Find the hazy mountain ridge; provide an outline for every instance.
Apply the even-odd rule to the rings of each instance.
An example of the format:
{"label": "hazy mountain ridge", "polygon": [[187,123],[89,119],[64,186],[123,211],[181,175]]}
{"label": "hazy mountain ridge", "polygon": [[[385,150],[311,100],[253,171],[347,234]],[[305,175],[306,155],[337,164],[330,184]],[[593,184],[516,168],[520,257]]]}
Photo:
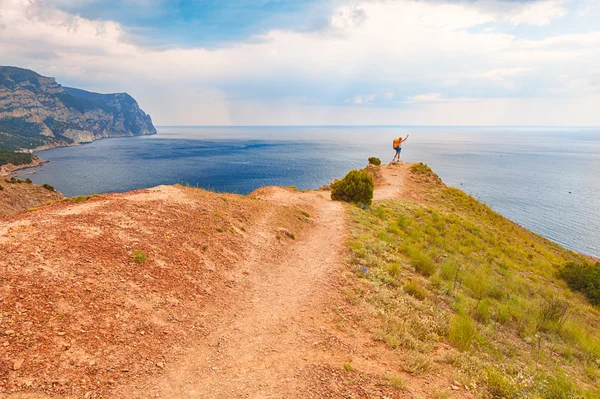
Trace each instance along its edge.
{"label": "hazy mountain ridge", "polygon": [[0,67],[0,147],[11,150],[61,146],[94,141],[101,138],[155,134],[156,130],[152,123],[151,117],[141,109],[135,99],[126,93],[106,94],[95,93],[73,88],[63,87],[50,77],[45,77],[33,71],[15,67]]}

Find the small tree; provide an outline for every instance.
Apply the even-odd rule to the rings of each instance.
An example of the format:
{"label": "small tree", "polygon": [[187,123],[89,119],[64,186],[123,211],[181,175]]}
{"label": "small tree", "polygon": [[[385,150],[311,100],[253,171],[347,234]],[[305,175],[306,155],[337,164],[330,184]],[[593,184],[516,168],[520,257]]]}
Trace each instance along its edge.
{"label": "small tree", "polygon": [[352,170],[341,180],[333,183],[331,197],[334,200],[339,200],[354,203],[360,203],[368,205],[372,203],[374,187],[373,179],[365,170]]}

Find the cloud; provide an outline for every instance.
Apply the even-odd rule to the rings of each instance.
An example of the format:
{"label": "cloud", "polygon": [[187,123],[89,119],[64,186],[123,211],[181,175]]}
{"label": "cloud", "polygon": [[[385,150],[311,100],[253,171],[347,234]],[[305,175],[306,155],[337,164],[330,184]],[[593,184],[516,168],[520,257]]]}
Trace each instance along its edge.
{"label": "cloud", "polygon": [[567,14],[567,10],[563,5],[567,2],[563,0],[547,0],[543,1],[538,1],[524,4],[510,13],[509,18],[510,23],[515,25],[526,24],[537,26],[541,26],[549,24],[552,20],[561,18]]}
{"label": "cloud", "polygon": [[346,100],[346,103],[351,104],[360,105],[364,105],[372,103],[375,99],[375,95],[373,94],[357,94],[357,95],[353,97]]}
{"label": "cloud", "polygon": [[533,69],[529,68],[518,67],[514,68],[500,68],[492,70],[479,74],[478,76],[488,79],[499,81],[503,81],[509,78],[513,78],[522,75],[531,71]]}
{"label": "cloud", "polygon": [[407,102],[412,103],[425,103],[436,102],[441,101],[442,97],[441,93],[428,93],[426,94],[422,94],[410,97],[408,97]]}
{"label": "cloud", "polygon": [[[324,16],[328,22],[326,29],[305,30],[276,28],[243,40],[211,48],[180,46],[152,47],[133,42],[127,27],[116,21],[86,18],[45,3],[20,0],[1,0],[0,24],[10,28],[0,32],[0,57],[3,63],[29,66],[66,84],[99,91],[129,91],[159,124],[281,124],[283,115],[290,116],[290,122],[299,120],[327,122],[337,118],[336,125],[362,120],[366,123],[377,124],[392,120],[413,107],[427,108],[437,113],[439,120],[450,121],[473,117],[477,102],[491,104],[497,100],[542,104],[542,98],[551,97],[571,111],[572,124],[591,120],[586,107],[580,113],[572,106],[590,93],[580,91],[581,86],[596,87],[600,84],[600,70],[589,66],[600,64],[600,30],[582,31],[554,28],[557,13],[548,11],[562,6],[559,1],[505,2],[486,0],[471,2],[428,2],[408,0],[384,1],[360,1],[351,5],[343,4]],[[510,21],[519,14],[515,23],[540,25],[535,35],[526,36]],[[534,5],[545,17],[537,20],[523,12]],[[425,124],[436,116],[420,114]],[[452,115],[442,109],[454,109],[464,115]],[[536,116],[542,125],[546,115],[541,113]],[[543,19],[550,24],[547,31],[544,24],[537,24]],[[515,118],[524,116],[515,112]]]}

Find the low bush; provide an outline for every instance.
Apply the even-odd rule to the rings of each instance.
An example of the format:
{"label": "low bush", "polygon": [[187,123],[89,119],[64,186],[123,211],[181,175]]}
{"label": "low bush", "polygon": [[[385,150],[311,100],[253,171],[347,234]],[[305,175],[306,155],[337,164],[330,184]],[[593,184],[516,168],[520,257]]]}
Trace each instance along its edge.
{"label": "low bush", "polygon": [[581,263],[583,264],[573,263],[568,263],[559,273],[559,277],[566,281],[568,285],[572,290],[580,292],[587,296],[588,300],[593,304],[600,307],[600,263],[593,264]]}
{"label": "low bush", "polygon": [[4,188],[1,184],[0,186],[0,191],[3,191],[4,189]]}
{"label": "low bush", "polygon": [[409,256],[411,260],[412,265],[415,267],[416,271],[423,275],[428,277],[433,275],[437,270],[437,266],[433,260],[425,253],[421,251],[416,251],[414,252],[409,252]]}
{"label": "low bush", "polygon": [[416,282],[414,281],[409,281],[408,283],[404,285],[404,290],[409,294],[416,298],[416,299],[423,300],[427,297],[427,291]]}
{"label": "low bush", "polygon": [[147,261],[147,257],[146,253],[140,250],[134,250],[133,255],[134,260],[139,264],[142,264],[146,262]]}
{"label": "low bush", "polygon": [[52,186],[48,184],[43,184],[42,187],[50,191],[55,191],[55,188]]}
{"label": "low bush", "polygon": [[331,198],[334,200],[338,200],[353,203],[369,205],[372,203],[374,187],[373,179],[365,170],[352,170],[341,180],[332,184],[332,189]]}
{"label": "low bush", "polygon": [[458,315],[453,318],[450,324],[449,339],[460,351],[467,351],[470,347],[477,333],[475,322],[467,315],[463,314],[464,315]]}
{"label": "low bush", "polygon": [[372,165],[379,166],[381,165],[381,160],[379,158],[375,157],[371,157],[369,158],[368,159],[368,163]]}
{"label": "low bush", "polygon": [[553,299],[546,300],[541,304],[536,327],[536,330],[547,331],[555,331],[562,327],[566,320],[567,313],[569,306],[567,302],[561,299],[551,298]]}
{"label": "low bush", "polygon": [[32,184],[32,180],[30,178],[26,178],[25,181],[25,183],[30,184]]}

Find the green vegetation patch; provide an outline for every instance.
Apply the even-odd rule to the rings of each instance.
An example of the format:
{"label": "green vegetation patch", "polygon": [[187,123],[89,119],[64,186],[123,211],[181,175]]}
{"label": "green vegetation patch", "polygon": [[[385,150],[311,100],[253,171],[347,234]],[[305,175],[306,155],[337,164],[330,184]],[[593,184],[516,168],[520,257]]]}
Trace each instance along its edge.
{"label": "green vegetation patch", "polygon": [[146,253],[140,250],[134,250],[133,253],[133,258],[138,264],[142,264],[146,262],[148,258]]}
{"label": "green vegetation patch", "polygon": [[363,325],[371,331],[374,339],[385,343],[392,348],[403,350],[412,359],[405,372],[424,373],[438,366],[434,362],[422,362],[442,342],[451,343],[460,354],[448,361],[462,380],[476,385],[479,397],[541,398],[600,397],[600,312],[570,291],[557,275],[566,281],[573,290],[584,292],[593,303],[600,278],[600,266],[586,263],[584,257],[567,250],[509,221],[462,191],[432,183],[436,177],[426,165],[415,165],[412,178],[419,180],[427,176],[427,206],[408,200],[387,200],[375,202],[372,211],[349,206],[351,238],[347,244],[352,253],[350,262],[357,279],[357,285],[345,290],[349,301],[364,308],[369,321]]}
{"label": "green vegetation patch", "polygon": [[581,292],[586,295],[590,302],[596,306],[600,306],[600,263],[593,264],[584,262],[585,263],[579,263],[569,262],[564,268],[559,271],[559,277],[566,281],[570,288],[576,291]]}
{"label": "green vegetation patch", "polygon": [[0,149],[0,166],[8,164],[12,164],[16,166],[31,163],[33,159],[32,155],[28,153],[14,152],[4,150]]}
{"label": "green vegetation patch", "polygon": [[369,205],[372,203],[374,187],[373,179],[365,170],[352,170],[341,180],[332,184],[332,188],[331,199],[336,200],[343,201],[352,203]]}
{"label": "green vegetation patch", "polygon": [[370,165],[379,166],[381,165],[381,160],[379,158],[375,157],[370,157],[369,159],[368,157],[368,162]]}

